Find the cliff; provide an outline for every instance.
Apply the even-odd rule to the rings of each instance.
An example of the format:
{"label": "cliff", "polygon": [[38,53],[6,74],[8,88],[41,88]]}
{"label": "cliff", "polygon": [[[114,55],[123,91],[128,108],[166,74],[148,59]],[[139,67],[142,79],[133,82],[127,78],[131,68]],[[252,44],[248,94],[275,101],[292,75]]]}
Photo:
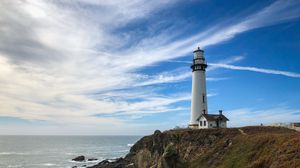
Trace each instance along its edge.
{"label": "cliff", "polygon": [[92,168],[109,168],[113,167],[118,168],[128,167],[135,168],[178,168],[182,167],[197,168],[242,168],[246,167],[251,168],[262,168],[266,167],[271,168],[300,167],[300,133],[285,128],[271,127],[245,127],[241,128],[215,129],[190,130],[192,129],[171,130],[163,132],[157,131],[152,135],[143,137],[132,147],[129,153],[125,158],[121,158],[116,161],[111,163],[104,161]]}

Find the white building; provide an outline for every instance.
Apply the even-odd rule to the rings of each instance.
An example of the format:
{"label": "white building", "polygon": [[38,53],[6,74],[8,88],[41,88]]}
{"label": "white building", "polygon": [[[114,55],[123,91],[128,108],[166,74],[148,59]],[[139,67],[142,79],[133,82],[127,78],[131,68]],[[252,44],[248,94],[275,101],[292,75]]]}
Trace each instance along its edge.
{"label": "white building", "polygon": [[227,121],[229,121],[230,120],[223,115],[221,110],[220,109],[219,114],[203,114],[197,119],[198,121],[198,128],[202,129],[207,128],[226,128],[227,126]]}
{"label": "white building", "polygon": [[202,50],[198,47],[194,52],[193,62],[191,66],[192,72],[192,89],[191,110],[191,116],[189,124],[189,128],[211,128],[226,127],[226,122],[229,120],[222,114],[216,115],[212,115],[208,114],[207,102],[206,83],[206,76],[205,71],[207,67],[207,65],[205,61],[204,52],[203,50]]}
{"label": "white building", "polygon": [[286,123],[274,123],[269,126],[283,127],[291,129],[293,129],[300,132],[300,122],[290,122]]}

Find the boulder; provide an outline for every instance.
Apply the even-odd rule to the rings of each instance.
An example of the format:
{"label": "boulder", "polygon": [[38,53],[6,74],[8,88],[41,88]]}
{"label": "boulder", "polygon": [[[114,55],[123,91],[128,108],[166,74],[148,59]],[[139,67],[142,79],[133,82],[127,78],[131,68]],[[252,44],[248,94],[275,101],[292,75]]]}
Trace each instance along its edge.
{"label": "boulder", "polygon": [[81,155],[81,156],[76,157],[71,160],[76,161],[81,162],[85,160],[85,156]]}
{"label": "boulder", "polygon": [[94,158],[90,158],[86,161],[97,161],[99,159]]}
{"label": "boulder", "polygon": [[98,164],[91,167],[89,168],[135,168],[134,165],[123,158],[119,158],[115,159],[115,161],[111,162],[107,161],[109,160],[104,160],[99,163]]}

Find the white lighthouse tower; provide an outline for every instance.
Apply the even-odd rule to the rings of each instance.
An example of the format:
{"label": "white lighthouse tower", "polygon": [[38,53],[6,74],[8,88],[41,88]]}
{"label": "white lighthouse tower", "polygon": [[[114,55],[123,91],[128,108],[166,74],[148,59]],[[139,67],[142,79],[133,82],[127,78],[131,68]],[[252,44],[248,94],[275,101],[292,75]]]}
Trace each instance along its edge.
{"label": "white lighthouse tower", "polygon": [[191,116],[189,126],[191,128],[198,128],[198,123],[197,119],[202,115],[200,114],[207,114],[207,104],[206,83],[206,77],[205,70],[207,67],[204,56],[204,51],[202,50],[198,47],[194,52],[194,54],[193,63],[191,67],[192,69],[192,90],[191,111]]}

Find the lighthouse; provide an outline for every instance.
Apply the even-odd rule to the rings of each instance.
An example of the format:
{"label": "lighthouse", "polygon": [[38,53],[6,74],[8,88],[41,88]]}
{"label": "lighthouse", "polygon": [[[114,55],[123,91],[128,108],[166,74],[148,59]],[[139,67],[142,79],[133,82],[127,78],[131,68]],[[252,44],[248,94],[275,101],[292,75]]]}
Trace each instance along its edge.
{"label": "lighthouse", "polygon": [[206,83],[206,76],[205,71],[207,67],[204,56],[204,51],[202,50],[198,47],[193,53],[194,53],[193,60],[193,62],[191,66],[192,72],[192,89],[191,110],[191,116],[189,126],[189,128],[198,128],[198,118],[203,114],[207,114],[207,104]]}

